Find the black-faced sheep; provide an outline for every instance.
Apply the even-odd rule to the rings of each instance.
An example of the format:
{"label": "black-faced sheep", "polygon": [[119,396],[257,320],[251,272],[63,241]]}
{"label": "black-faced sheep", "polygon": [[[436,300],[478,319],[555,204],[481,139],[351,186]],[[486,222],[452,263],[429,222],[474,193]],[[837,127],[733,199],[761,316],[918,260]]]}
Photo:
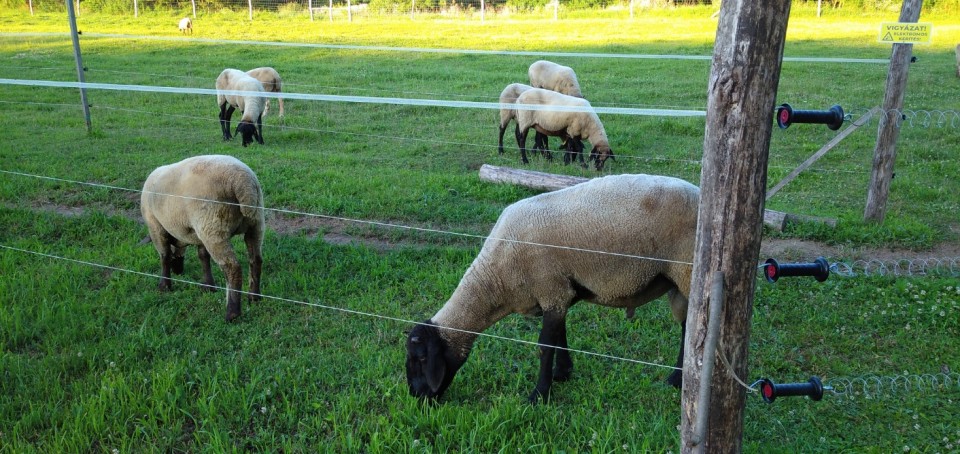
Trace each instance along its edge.
{"label": "black-faced sheep", "polygon": [[[589,159],[595,162],[596,170],[602,170],[605,160],[614,158],[604,127],[588,101],[584,99],[570,96],[549,90],[533,88],[522,93],[517,97],[517,139],[521,152],[522,162],[528,163],[526,155],[526,138],[530,128],[548,136],[560,136],[571,149],[565,155],[565,162],[569,162],[571,155],[579,155],[582,163],[583,140],[589,140],[593,146]],[[544,106],[555,106],[580,111],[566,110],[524,109],[519,105]]]}
{"label": "black-faced sheep", "polygon": [[183,34],[192,34],[192,21],[189,17],[185,17],[180,20],[178,25],[179,31]]}
{"label": "black-faced sheep", "polygon": [[[516,202],[504,210],[480,251],[446,304],[431,318],[411,329],[407,342],[406,374],[410,393],[415,397],[435,399],[443,394],[467,358],[478,335],[508,314],[543,314],[543,324],[539,339],[541,347],[539,379],[529,398],[532,403],[548,396],[552,382],[568,380],[573,368],[568,348],[565,319],[570,306],[581,300],[605,306],[632,309],[668,293],[674,319],[681,324],[680,350],[676,368],[682,368],[686,312],[691,280],[700,190],[690,183],[671,177],[644,175],[619,175],[604,177]],[[682,378],[681,370],[675,370],[666,381],[679,388]]]}
{"label": "black-faced sheep", "polygon": [[220,155],[191,157],[174,164],[157,167],[146,179],[141,196],[141,212],[149,231],[151,240],[161,258],[161,271],[160,290],[166,291],[172,288],[170,273],[182,274],[185,248],[196,244],[204,275],[204,283],[212,292],[214,283],[210,266],[210,257],[219,265],[227,279],[226,320],[231,321],[241,314],[240,290],[242,286],[242,271],[230,241],[231,236],[243,234],[249,260],[249,292],[251,301],[259,300],[262,259],[261,253],[264,228],[263,198],[260,183],[252,170],[236,158]]}
{"label": "black-faced sheep", "polygon": [[539,60],[530,65],[528,72],[531,86],[550,90],[576,97],[583,97],[576,75],[572,68],[544,60]]}
{"label": "black-faced sheep", "polygon": [[[282,89],[282,81],[278,72],[273,67],[261,67],[247,71],[247,74],[260,81],[265,91],[275,93],[281,93]],[[278,98],[279,111],[278,116],[281,120],[284,116],[284,103],[283,98]],[[266,97],[263,113],[264,116],[268,115],[270,99]]]}
{"label": "black-faced sheep", "polygon": [[[262,131],[262,115],[266,99],[258,94],[265,92],[261,82],[242,71],[228,68],[222,71],[216,80],[217,100],[220,111],[220,122],[224,140],[228,141],[232,138],[230,132],[230,121],[234,110],[240,109],[242,116],[235,133],[242,135],[242,145],[245,147],[255,139],[258,143],[263,144]],[[249,92],[249,95],[224,94],[220,91],[238,91]]]}
{"label": "black-faced sheep", "polygon": [[[499,100],[500,104],[509,104],[511,107],[502,107],[500,110],[500,118],[498,142],[498,150],[499,154],[503,154],[503,138],[505,131],[511,120],[516,120],[516,110],[513,106],[518,96],[525,91],[534,88],[528,85],[517,83],[507,85],[500,95]],[[535,134],[535,141],[534,150],[539,150],[547,159],[552,159],[547,142],[547,137],[539,133]],[[568,142],[561,146],[561,151],[568,151],[576,148],[571,148],[572,143]],[[565,163],[569,163],[569,156],[565,156]],[[519,136],[519,130],[515,130],[515,136]]]}

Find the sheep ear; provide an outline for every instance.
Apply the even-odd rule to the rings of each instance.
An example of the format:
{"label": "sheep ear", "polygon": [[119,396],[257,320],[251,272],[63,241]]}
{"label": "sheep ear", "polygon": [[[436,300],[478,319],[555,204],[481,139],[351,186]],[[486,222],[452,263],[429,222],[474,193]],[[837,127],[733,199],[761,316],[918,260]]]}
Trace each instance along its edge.
{"label": "sheep ear", "polygon": [[446,374],[446,363],[440,342],[430,342],[428,346],[427,363],[424,371],[429,385],[432,391],[436,393],[439,389],[443,381]]}

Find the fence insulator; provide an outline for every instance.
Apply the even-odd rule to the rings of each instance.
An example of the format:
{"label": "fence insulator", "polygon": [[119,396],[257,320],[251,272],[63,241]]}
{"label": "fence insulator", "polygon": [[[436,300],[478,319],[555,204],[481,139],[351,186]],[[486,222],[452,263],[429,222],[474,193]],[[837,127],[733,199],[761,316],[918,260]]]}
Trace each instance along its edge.
{"label": "fence insulator", "polygon": [[772,403],[777,397],[798,396],[807,396],[816,401],[822,400],[824,388],[819,377],[814,376],[804,383],[795,383],[775,384],[772,380],[764,378],[760,382],[760,389],[763,400],[768,403]]}
{"label": "fence insulator", "polygon": [[830,271],[830,266],[824,257],[818,257],[813,263],[802,263],[780,264],[773,258],[768,259],[765,263],[765,267],[764,274],[768,282],[775,283],[780,277],[799,276],[814,276],[818,282],[823,282],[829,277]]}
{"label": "fence insulator", "polygon": [[778,107],[776,116],[778,125],[781,129],[786,129],[793,123],[802,123],[823,124],[827,125],[829,129],[836,130],[840,128],[844,121],[844,113],[841,105],[834,105],[830,109],[825,111],[803,110],[795,110],[788,104],[785,103]]}

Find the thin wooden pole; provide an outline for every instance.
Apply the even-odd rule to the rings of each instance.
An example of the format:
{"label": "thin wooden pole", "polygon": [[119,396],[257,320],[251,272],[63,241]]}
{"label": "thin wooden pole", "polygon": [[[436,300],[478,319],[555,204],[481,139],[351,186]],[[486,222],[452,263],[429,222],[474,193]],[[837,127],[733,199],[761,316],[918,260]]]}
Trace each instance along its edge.
{"label": "thin wooden pole", "polygon": [[134,2],[135,18],[139,17],[138,16],[138,1],[136,0],[134,0]]}
{"label": "thin wooden pole", "polygon": [[352,22],[352,7],[351,0],[347,0],[347,8],[348,18],[348,22]]}
{"label": "thin wooden pole", "polygon": [[[761,239],[770,137],[791,0],[723,0],[721,7],[708,86],[708,96],[698,229],[686,326],[681,425],[682,452],[740,452],[742,447],[743,417],[747,390],[734,377],[746,377],[753,298]],[[718,354],[726,357],[731,367],[716,368],[711,377],[703,377],[701,366],[707,329],[706,307],[712,306],[710,291],[716,271],[723,271],[724,293]],[[713,382],[705,440],[694,443],[701,380]]]}
{"label": "thin wooden pole", "polygon": [[333,22],[333,7],[332,0],[330,0],[329,3],[328,9],[328,13],[329,21],[332,22]]}
{"label": "thin wooden pole", "polygon": [[312,23],[314,20],[314,12],[312,4],[312,0],[308,0],[308,8],[310,20]]}
{"label": "thin wooden pole", "polygon": [[[884,115],[880,124],[874,154],[871,176],[864,215],[864,221],[882,223],[885,217],[886,209],[896,156],[896,143],[899,133],[900,121],[891,121],[890,114],[898,115],[903,106],[913,45],[908,43],[894,43],[886,83],[884,100],[882,106]],[[899,20],[901,22],[918,22],[923,0],[904,0]]]}
{"label": "thin wooden pole", "polygon": [[28,0],[29,8],[31,16],[34,15],[34,12],[32,0]]}
{"label": "thin wooden pole", "polygon": [[191,0],[192,9],[192,13],[193,19],[196,19],[196,0]]}
{"label": "thin wooden pole", "polygon": [[253,19],[253,15],[252,0],[248,0],[248,4],[249,20],[252,21]]}
{"label": "thin wooden pole", "polygon": [[85,120],[86,128],[88,133],[92,132],[92,126],[88,100],[85,89],[82,85],[85,81],[84,68],[81,55],[78,35],[79,35],[76,23],[76,18],[72,2],[68,0],[66,3],[68,11],[68,19],[70,27],[78,79],[81,85],[80,89],[81,101]]}

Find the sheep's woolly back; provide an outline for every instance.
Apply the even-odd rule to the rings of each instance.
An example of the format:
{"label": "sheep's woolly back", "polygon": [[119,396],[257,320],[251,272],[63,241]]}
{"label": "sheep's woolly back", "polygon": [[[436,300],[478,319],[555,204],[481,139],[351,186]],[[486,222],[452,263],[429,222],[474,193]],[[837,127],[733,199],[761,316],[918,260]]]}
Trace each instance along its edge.
{"label": "sheep's woolly back", "polygon": [[[529,85],[518,83],[514,83],[507,85],[501,93],[499,99],[499,104],[508,104],[512,106],[516,101],[520,94],[533,88]],[[512,108],[501,108],[500,112],[501,126],[506,125],[511,120],[516,118],[516,109]]]}
{"label": "sheep's woolly back", "polygon": [[[222,71],[216,80],[217,98],[218,106],[222,106],[226,102],[244,113],[240,121],[256,122],[257,118],[263,113],[266,98],[257,94],[265,91],[261,82],[242,71],[228,68]],[[220,94],[221,90],[240,91],[248,91],[252,94],[243,96],[230,94]]]}
{"label": "sheep's woolly back", "polygon": [[[147,223],[157,222],[167,232],[184,244],[201,244],[199,234],[217,238],[228,238],[249,228],[263,229],[264,219],[262,189],[256,176],[250,168],[234,157],[222,155],[207,155],[188,158],[180,162],[159,167],[147,177],[141,197],[141,210]],[[222,203],[212,203],[207,201],[226,202]]]}
{"label": "sheep's woolly back", "polygon": [[[668,278],[685,298],[689,295],[699,202],[699,188],[685,181],[671,177],[647,175],[618,175],[599,178],[571,187],[522,200],[511,205],[504,210],[477,257],[466,272],[450,299],[431,320],[438,325],[480,332],[510,313],[530,313],[538,310],[564,310],[578,297],[596,304],[614,307],[634,307],[643,303],[643,290]],[[441,329],[442,335],[455,347],[467,353],[474,336]],[[683,321],[686,311],[686,306],[674,309],[674,317]],[[578,251],[568,248],[607,252],[611,254]]]}
{"label": "sheep's woolly back", "polygon": [[584,99],[566,95],[549,90],[534,88],[521,93],[516,100],[516,104],[521,105],[559,106],[564,107],[576,107],[590,110],[584,112],[537,110],[518,108],[516,116],[520,131],[533,127],[547,131],[565,131],[569,136],[582,138],[588,140],[595,146],[602,144],[608,146],[608,140],[603,126],[599,118],[588,101]]}
{"label": "sheep's woolly back", "polygon": [[273,67],[260,67],[247,71],[247,74],[261,82],[264,91],[277,93],[281,92],[282,86],[282,81],[278,72]]}
{"label": "sheep's woolly back", "polygon": [[583,97],[576,75],[572,68],[544,60],[540,60],[530,65],[528,71],[528,75],[532,86],[546,89],[562,93],[570,96],[579,97]]}
{"label": "sheep's woolly back", "polygon": [[192,29],[192,21],[189,17],[185,17],[180,20],[179,25],[179,30],[183,31]]}

